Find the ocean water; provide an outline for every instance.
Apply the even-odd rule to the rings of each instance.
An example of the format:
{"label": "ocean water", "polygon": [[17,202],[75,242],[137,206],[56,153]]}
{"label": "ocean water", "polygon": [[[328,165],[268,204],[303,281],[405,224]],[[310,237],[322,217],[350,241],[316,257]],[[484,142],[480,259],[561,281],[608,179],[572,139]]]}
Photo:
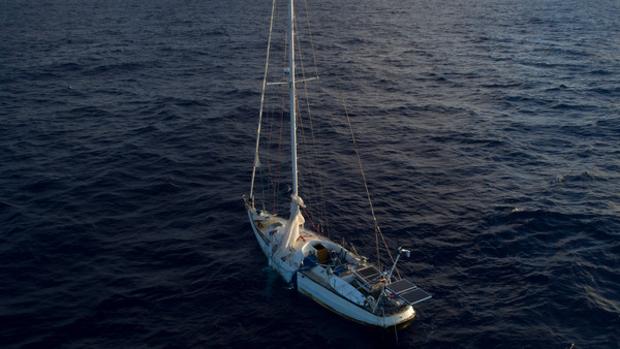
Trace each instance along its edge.
{"label": "ocean water", "polygon": [[[418,317],[411,327],[399,332],[372,331],[337,317],[289,288],[269,268],[253,237],[240,197],[248,191],[271,2],[230,0],[12,1],[0,2],[0,348],[164,348],[277,347],[552,348],[619,348],[620,342],[620,5],[619,1],[529,0],[307,1],[322,92],[312,110],[318,142],[325,150],[317,155],[324,168],[315,169],[324,184],[324,212],[332,239],[352,241],[361,252],[373,255],[374,238],[354,156],[342,117],[345,98],[381,226],[390,247],[410,246],[414,252],[399,268],[435,297],[417,308]],[[303,177],[312,157],[302,152],[302,196],[316,198]]]}

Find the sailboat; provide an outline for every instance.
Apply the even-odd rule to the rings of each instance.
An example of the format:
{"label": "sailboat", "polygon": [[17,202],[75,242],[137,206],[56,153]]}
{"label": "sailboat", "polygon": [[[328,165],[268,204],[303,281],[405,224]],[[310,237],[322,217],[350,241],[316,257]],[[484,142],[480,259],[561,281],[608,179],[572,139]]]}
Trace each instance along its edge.
{"label": "sailboat", "polygon": [[[382,328],[403,327],[409,324],[416,316],[414,305],[430,299],[431,295],[398,273],[396,267],[401,256],[409,256],[410,250],[399,247],[395,260],[390,253],[393,264],[385,269],[378,263],[372,263],[365,257],[358,254],[356,250],[334,241],[305,226],[305,220],[302,210],[306,206],[299,191],[298,174],[297,134],[298,130],[297,122],[298,102],[297,97],[295,0],[288,0],[286,46],[288,65],[285,70],[288,78],[284,82],[288,87],[288,111],[290,118],[290,162],[291,166],[290,211],[287,218],[265,209],[256,209],[255,184],[257,168],[261,166],[259,154],[265,95],[268,73],[269,59],[276,1],[273,0],[266,61],[262,89],[250,194],[243,197],[252,230],[261,249],[267,258],[269,264],[282,278],[299,292],[339,315],[359,323]],[[377,222],[369,194],[367,190],[374,222]],[[381,233],[376,224],[375,233]]]}

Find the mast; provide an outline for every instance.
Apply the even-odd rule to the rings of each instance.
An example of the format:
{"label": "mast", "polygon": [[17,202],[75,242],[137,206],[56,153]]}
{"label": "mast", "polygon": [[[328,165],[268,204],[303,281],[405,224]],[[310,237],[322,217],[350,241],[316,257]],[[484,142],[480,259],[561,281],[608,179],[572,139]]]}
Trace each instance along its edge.
{"label": "mast", "polygon": [[289,253],[289,249],[297,240],[300,233],[300,229],[303,225],[305,221],[300,209],[304,206],[303,200],[298,196],[298,177],[297,150],[296,101],[296,90],[295,79],[296,75],[295,64],[295,51],[294,0],[289,0],[289,81],[288,79],[290,102],[289,110],[290,116],[291,148],[292,186],[292,190],[289,221],[287,225],[287,230],[283,238],[283,241],[279,249],[279,253],[284,254]]}
{"label": "mast", "polygon": [[[289,33],[289,79],[288,83],[289,87],[290,105],[290,122],[291,144],[292,183],[292,195],[294,199],[298,197],[298,185],[297,152],[297,137],[296,114],[296,83],[295,79],[296,75],[295,62],[295,30],[294,21],[295,17],[294,12],[294,0],[289,0],[289,25],[288,29]],[[299,206],[295,201],[293,198],[293,204]]]}

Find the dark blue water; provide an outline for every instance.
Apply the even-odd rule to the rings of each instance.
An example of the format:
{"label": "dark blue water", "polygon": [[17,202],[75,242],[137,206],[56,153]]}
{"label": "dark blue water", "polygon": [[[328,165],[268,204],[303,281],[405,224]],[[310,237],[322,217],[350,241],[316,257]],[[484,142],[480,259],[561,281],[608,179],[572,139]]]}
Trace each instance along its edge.
{"label": "dark blue water", "polygon": [[[435,296],[418,310],[418,320],[398,334],[370,331],[343,320],[288,289],[270,270],[252,235],[240,198],[248,190],[271,1],[212,0],[74,1],[4,1],[0,3],[0,348],[277,347],[558,348],[620,348],[620,3],[616,1],[497,0],[453,1],[310,1],[311,19],[321,84],[328,97],[312,109],[316,121],[342,117],[341,95],[347,100],[380,224],[391,247],[410,245],[415,253],[400,268]],[[322,170],[331,238],[352,240],[363,253],[373,254],[374,242],[363,190],[357,177],[346,127],[341,133],[317,129],[317,137],[331,150],[321,153],[329,168]]]}

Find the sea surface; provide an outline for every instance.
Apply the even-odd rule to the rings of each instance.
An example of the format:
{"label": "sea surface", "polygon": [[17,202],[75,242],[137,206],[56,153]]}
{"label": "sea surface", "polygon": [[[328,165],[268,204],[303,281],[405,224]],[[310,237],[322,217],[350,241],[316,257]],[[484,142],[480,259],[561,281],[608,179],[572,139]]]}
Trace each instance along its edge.
{"label": "sea surface", "polygon": [[[252,234],[240,196],[249,193],[271,1],[209,0],[4,1],[0,2],[0,348],[368,348],[620,348],[620,2],[616,0],[409,0],[298,0],[300,34],[309,20],[311,31],[300,37],[306,60],[314,49],[319,80],[305,84],[316,91],[311,111],[316,139],[311,153],[300,153],[301,195],[323,214],[328,235],[338,241],[344,239],[372,258],[376,246],[354,149],[359,149],[379,223],[390,248],[409,246],[413,254],[400,264],[400,271],[434,295],[432,300],[417,307],[417,320],[402,332],[370,330],[342,319],[293,291],[270,269]],[[288,165],[284,164],[278,194],[286,200]],[[354,148],[343,117],[345,105],[358,143]],[[274,35],[273,56],[282,61],[282,36]],[[282,29],[286,3],[280,3],[274,31]],[[307,178],[321,178],[320,196]]]}

